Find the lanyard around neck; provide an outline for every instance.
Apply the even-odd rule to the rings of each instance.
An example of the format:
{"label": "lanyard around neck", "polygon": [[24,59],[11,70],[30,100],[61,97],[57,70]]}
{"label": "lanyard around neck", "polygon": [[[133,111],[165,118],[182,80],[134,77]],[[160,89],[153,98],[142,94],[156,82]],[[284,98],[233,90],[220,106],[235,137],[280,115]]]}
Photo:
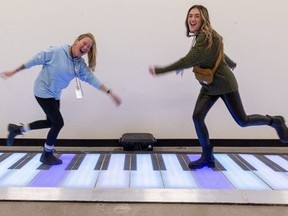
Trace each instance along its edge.
{"label": "lanyard around neck", "polygon": [[77,73],[77,69],[73,58],[72,59],[73,71],[76,78],[76,79],[79,78]]}
{"label": "lanyard around neck", "polygon": [[70,52],[71,54],[73,71],[75,76],[76,86],[75,91],[77,100],[78,99],[83,97],[83,93],[80,80],[78,76],[79,75],[79,71],[77,74],[77,70],[76,65],[74,61],[72,50],[72,48],[71,46]]}
{"label": "lanyard around neck", "polygon": [[[81,82],[77,79],[79,79],[79,73],[77,73],[77,69],[73,58],[73,55],[70,56],[72,57],[72,60],[73,70],[75,77],[76,84],[76,88],[82,89],[81,88]],[[71,53],[72,54],[72,46],[71,48]]]}
{"label": "lanyard around neck", "polygon": [[74,60],[72,49],[72,45],[70,48],[70,53],[72,61],[73,67],[73,71],[75,75],[76,79],[79,78],[77,72],[76,73],[77,70]]}

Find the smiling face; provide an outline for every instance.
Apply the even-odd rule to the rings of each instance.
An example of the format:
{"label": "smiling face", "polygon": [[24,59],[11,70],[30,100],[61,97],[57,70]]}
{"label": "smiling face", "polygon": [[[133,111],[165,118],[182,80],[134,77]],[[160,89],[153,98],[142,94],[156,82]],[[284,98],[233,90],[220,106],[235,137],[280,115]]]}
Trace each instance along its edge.
{"label": "smiling face", "polygon": [[72,53],[73,57],[80,57],[88,53],[93,45],[93,40],[89,37],[85,37],[83,38],[75,41],[72,47]]}
{"label": "smiling face", "polygon": [[203,23],[203,20],[201,16],[200,11],[198,8],[192,8],[189,12],[187,16],[187,20],[185,21],[188,23],[186,23],[189,30],[189,32],[193,33],[197,33],[200,29]]}

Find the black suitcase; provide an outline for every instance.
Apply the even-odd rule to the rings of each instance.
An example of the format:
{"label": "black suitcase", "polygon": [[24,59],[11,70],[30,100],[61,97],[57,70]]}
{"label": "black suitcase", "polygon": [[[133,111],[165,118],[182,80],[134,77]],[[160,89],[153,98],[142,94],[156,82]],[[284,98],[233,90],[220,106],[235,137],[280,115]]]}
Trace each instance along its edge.
{"label": "black suitcase", "polygon": [[157,142],[157,141],[153,136],[152,134],[148,133],[127,133],[123,134],[119,141],[122,146],[124,151],[152,151],[154,146]]}

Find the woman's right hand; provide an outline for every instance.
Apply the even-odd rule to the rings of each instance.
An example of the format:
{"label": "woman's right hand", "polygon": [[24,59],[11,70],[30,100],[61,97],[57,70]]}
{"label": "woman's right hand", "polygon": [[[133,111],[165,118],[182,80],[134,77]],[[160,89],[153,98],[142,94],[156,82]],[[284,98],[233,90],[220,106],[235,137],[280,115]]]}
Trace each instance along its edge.
{"label": "woman's right hand", "polygon": [[152,76],[156,76],[155,67],[153,66],[149,66],[149,72]]}
{"label": "woman's right hand", "polygon": [[7,78],[12,76],[17,72],[13,71],[6,71],[1,73],[0,72],[0,77],[4,79],[8,79]]}
{"label": "woman's right hand", "polygon": [[4,79],[8,79],[7,78],[12,76],[18,72],[26,68],[24,64],[22,64],[22,65],[15,69],[11,71],[7,71],[0,73],[0,77]]}

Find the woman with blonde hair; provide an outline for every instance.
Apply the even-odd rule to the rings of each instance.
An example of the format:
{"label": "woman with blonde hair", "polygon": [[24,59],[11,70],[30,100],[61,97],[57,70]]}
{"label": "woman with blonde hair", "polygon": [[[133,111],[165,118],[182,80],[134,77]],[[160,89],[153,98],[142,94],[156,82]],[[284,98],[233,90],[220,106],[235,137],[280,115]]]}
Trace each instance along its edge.
{"label": "woman with blonde hair", "polygon": [[[116,105],[120,105],[121,101],[119,97],[114,92],[99,81],[92,72],[95,70],[96,64],[96,44],[94,36],[90,33],[86,33],[79,36],[72,45],[65,44],[60,46],[52,46],[40,52],[24,64],[17,68],[11,71],[1,72],[1,78],[7,78],[12,76],[21,70],[30,68],[36,65],[42,65],[42,68],[34,84],[34,96],[46,115],[46,119],[35,121],[29,124],[21,125],[9,124],[8,127],[9,135],[8,133],[7,144],[9,146],[13,145],[14,137],[30,130],[50,128],[47,137],[43,152],[41,156],[40,161],[45,164],[52,165],[62,164],[62,161],[53,154],[54,150],[54,145],[56,142],[58,134],[64,125],[64,121],[60,111],[60,99],[62,90],[68,86],[71,80],[76,79],[75,91],[77,99],[82,97],[82,90],[80,81],[84,81],[86,82],[110,96]],[[82,56],[88,54],[88,66]]]}
{"label": "woman with blonde hair", "polygon": [[[275,129],[280,139],[284,143],[288,143],[288,130],[285,124],[284,118],[281,116],[257,115],[259,114],[247,115],[246,114],[242,104],[238,89],[238,85],[235,77],[232,71],[237,65],[223,52],[223,44],[222,37],[212,28],[209,17],[208,11],[203,5],[193,5],[188,11],[185,22],[187,38],[193,36],[194,40],[193,46],[187,55],[174,63],[164,67],[154,66],[149,66],[149,72],[154,76],[172,71],[180,71],[187,68],[194,67],[195,75],[202,87],[198,96],[193,113],[193,120],[199,142],[202,148],[202,152],[201,156],[198,160],[189,162],[189,168],[194,169],[201,168],[205,166],[214,167],[215,163],[213,155],[213,145],[210,143],[209,134],[204,120],[208,112],[219,98],[223,100],[227,108],[237,124],[243,127],[261,125],[269,125]],[[213,79],[208,81],[196,73],[204,69],[212,69],[216,66]]]}

